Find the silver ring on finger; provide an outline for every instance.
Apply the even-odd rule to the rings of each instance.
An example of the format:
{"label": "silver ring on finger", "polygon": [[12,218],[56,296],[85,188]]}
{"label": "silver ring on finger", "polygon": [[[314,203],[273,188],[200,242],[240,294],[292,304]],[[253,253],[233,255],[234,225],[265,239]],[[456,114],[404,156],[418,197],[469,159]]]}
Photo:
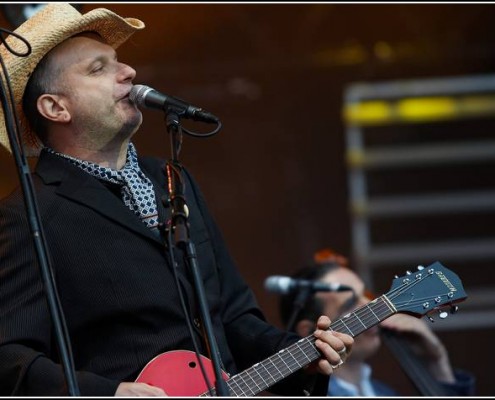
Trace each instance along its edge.
{"label": "silver ring on finger", "polygon": [[337,365],[331,365],[332,369],[338,369],[342,364],[343,366],[344,362],[341,358],[339,362]]}

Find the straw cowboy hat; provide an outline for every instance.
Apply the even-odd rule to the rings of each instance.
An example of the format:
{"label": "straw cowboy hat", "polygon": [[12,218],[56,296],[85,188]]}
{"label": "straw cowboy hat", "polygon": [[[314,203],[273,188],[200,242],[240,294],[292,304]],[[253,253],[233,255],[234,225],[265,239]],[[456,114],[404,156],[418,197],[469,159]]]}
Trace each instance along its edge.
{"label": "straw cowboy hat", "polygon": [[[22,100],[28,80],[40,60],[53,48],[73,35],[83,32],[90,31],[98,33],[111,47],[116,48],[126,41],[131,35],[145,26],[143,22],[134,18],[123,18],[109,10],[102,8],[94,9],[83,15],[68,3],[49,3],[14,31],[27,40],[33,49],[29,57],[21,57],[14,55],[7,50],[4,44],[0,45],[0,55],[4,60],[10,79],[24,147],[27,156],[38,156],[42,146],[35,133],[30,129],[22,108]],[[0,143],[11,153],[3,110],[0,109]],[[6,40],[9,46],[18,52],[25,53],[27,49],[25,44],[11,35]]]}

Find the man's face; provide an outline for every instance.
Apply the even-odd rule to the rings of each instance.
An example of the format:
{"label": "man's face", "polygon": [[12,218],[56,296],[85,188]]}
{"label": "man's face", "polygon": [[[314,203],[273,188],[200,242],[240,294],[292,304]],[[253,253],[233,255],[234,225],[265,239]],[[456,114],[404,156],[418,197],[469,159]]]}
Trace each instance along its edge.
{"label": "man's face", "polygon": [[135,105],[131,103],[128,96],[135,73],[134,69],[118,61],[114,48],[104,43],[96,34],[84,34],[70,38],[55,48],[50,54],[52,68],[55,68],[54,85],[54,91],[70,115],[71,130],[84,138],[88,145],[98,150],[104,150],[106,146],[111,146],[126,138],[130,138],[140,125],[142,121],[142,115]]}
{"label": "man's face", "polygon": [[[353,288],[355,295],[354,302],[352,292],[319,292],[316,296],[320,298],[324,303],[324,314],[327,315],[334,321],[346,314],[357,308],[367,304],[370,300],[365,294],[365,289],[363,281],[352,271],[346,268],[338,268],[328,273],[320,279],[321,282],[328,283],[339,283]],[[355,338],[352,352],[349,361],[364,361],[375,353],[379,348],[380,344],[379,329],[375,326],[365,331]]]}

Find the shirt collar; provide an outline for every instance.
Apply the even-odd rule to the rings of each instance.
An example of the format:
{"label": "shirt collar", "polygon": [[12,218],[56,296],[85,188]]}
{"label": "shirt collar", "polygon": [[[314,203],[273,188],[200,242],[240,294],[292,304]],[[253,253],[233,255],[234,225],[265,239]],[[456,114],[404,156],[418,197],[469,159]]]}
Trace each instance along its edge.
{"label": "shirt collar", "polygon": [[[330,379],[329,388],[329,395],[338,396],[376,396],[376,393],[371,382],[371,368],[368,364],[364,364],[361,366],[359,387],[336,376],[332,376]],[[360,386],[361,390],[358,390]]]}
{"label": "shirt collar", "polygon": [[[88,166],[91,165],[106,169],[106,170],[117,171],[111,168],[101,166],[95,163],[86,160],[82,160],[72,156],[62,153],[58,152],[53,149],[49,147],[45,146],[43,150],[53,154],[57,155],[70,161],[74,164],[79,165],[84,165]],[[137,152],[134,144],[130,142],[128,146],[126,158],[126,163],[120,171],[126,169],[130,169],[139,170],[137,156]]]}

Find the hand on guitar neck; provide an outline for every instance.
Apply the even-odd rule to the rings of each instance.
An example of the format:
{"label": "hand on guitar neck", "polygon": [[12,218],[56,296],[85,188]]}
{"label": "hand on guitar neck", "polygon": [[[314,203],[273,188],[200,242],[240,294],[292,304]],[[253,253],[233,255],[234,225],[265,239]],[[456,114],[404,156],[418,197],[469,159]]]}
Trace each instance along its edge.
{"label": "hand on guitar neck", "polygon": [[[326,375],[331,375],[336,367],[344,363],[351,352],[354,340],[350,335],[331,330],[329,330],[332,321],[326,316],[321,316],[317,322],[317,329],[313,334],[316,339],[314,343],[315,347],[319,350],[322,355],[323,356],[305,367],[308,373],[320,373]],[[341,349],[341,351],[337,351],[336,349]]]}

